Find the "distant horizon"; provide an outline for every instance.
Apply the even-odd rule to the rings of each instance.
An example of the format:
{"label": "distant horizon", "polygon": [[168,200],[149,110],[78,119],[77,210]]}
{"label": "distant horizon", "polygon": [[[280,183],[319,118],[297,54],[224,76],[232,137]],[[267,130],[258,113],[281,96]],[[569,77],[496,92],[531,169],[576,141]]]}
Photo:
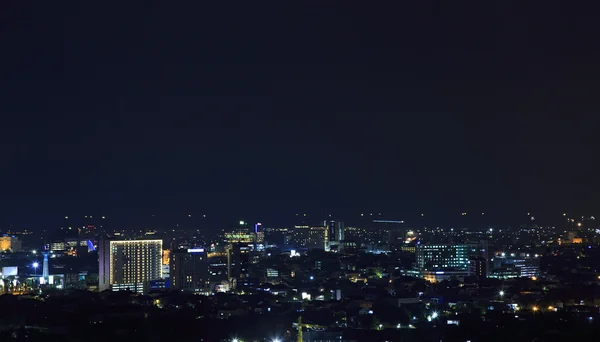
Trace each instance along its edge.
{"label": "distant horizon", "polygon": [[[174,214],[138,216],[130,215],[117,216],[97,215],[87,215],[93,218],[87,218],[83,215],[68,215],[68,220],[63,216],[56,216],[35,225],[31,224],[4,223],[0,225],[0,230],[4,232],[11,229],[31,231],[37,233],[46,230],[52,230],[70,226],[77,227],[88,224],[102,225],[109,230],[160,229],[179,229],[186,230],[203,228],[208,228],[210,232],[222,229],[236,229],[240,220],[246,221],[250,224],[262,223],[264,228],[289,228],[300,224],[317,225],[324,221],[329,220],[343,221],[348,226],[359,226],[377,219],[403,221],[402,226],[412,228],[429,227],[456,228],[504,228],[535,224],[542,226],[555,226],[563,224],[567,227],[566,218],[573,218],[587,227],[599,225],[593,220],[588,219],[594,215],[572,215],[563,216],[563,212],[552,215],[536,215],[532,212],[512,215],[495,215],[489,212],[466,212],[464,216],[461,211],[454,214],[445,213],[433,214],[417,213],[387,214],[383,212],[359,212],[348,215],[320,214],[305,212],[269,219],[265,214],[264,220],[255,215],[240,215],[233,217],[213,215],[209,213],[193,214]],[[536,220],[531,220],[532,215]]]}

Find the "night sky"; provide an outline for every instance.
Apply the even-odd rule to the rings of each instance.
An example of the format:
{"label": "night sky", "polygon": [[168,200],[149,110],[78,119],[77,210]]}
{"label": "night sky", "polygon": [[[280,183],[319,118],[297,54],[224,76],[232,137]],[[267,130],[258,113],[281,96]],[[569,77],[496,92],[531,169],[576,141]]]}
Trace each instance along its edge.
{"label": "night sky", "polygon": [[285,225],[295,213],[332,214],[342,218],[362,212],[383,212],[388,218],[407,219],[425,212],[441,222],[462,212],[488,212],[501,221],[516,221],[530,211],[549,220],[564,211],[591,214],[598,213],[600,186],[598,164],[600,51],[596,9],[559,5],[557,0],[532,5],[522,1],[480,1],[463,6],[449,1],[378,5],[369,2],[285,1],[267,5],[252,1],[174,2],[129,0],[116,2],[62,1],[3,1],[0,13],[0,229],[8,224],[33,228],[51,226],[65,215],[108,215],[116,227],[137,226],[152,214],[167,217],[206,213],[222,223],[245,219]]}

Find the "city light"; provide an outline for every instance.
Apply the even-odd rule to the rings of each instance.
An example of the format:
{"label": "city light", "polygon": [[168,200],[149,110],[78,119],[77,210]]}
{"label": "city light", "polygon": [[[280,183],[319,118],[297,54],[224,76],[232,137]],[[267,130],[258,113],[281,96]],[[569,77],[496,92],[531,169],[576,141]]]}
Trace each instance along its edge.
{"label": "city light", "polygon": [[278,338],[275,338],[271,341],[274,342],[282,342],[282,340]]}
{"label": "city light", "polygon": [[533,306],[532,309],[535,313],[537,311],[540,309],[536,306]]}
{"label": "city light", "polygon": [[37,267],[39,267],[39,263],[38,262],[34,262],[32,265],[35,270]]}
{"label": "city light", "polygon": [[431,316],[433,318],[431,319],[436,319],[438,317],[438,313],[434,311]]}
{"label": "city light", "polygon": [[503,297],[505,293],[503,293],[505,292],[501,290],[499,293],[500,297]]}

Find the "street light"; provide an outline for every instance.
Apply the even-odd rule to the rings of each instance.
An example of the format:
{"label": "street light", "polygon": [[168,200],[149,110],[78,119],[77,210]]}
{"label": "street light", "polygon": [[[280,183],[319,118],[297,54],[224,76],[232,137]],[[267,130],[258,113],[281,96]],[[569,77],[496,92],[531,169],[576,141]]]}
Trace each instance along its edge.
{"label": "street light", "polygon": [[32,265],[34,269],[34,276],[38,275],[37,274],[37,268],[39,267],[39,263],[38,262],[34,262]]}
{"label": "street light", "polygon": [[502,289],[499,293],[500,297],[503,297],[504,296],[504,292]]}
{"label": "street light", "polygon": [[271,341],[274,342],[282,342],[282,340],[278,338],[275,338]]}

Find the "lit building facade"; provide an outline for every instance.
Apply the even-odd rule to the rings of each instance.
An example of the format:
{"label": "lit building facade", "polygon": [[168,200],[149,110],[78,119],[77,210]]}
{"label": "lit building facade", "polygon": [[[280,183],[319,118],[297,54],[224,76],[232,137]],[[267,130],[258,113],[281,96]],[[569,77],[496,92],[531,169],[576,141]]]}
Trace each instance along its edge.
{"label": "lit building facade", "polygon": [[170,264],[170,272],[171,288],[184,291],[195,292],[204,292],[209,286],[209,264],[207,256],[203,248],[194,248],[196,249],[179,250],[171,253]]}
{"label": "lit building facade", "polygon": [[464,244],[434,244],[428,245],[420,244],[416,246],[416,267],[421,276],[432,282],[443,280],[450,276],[463,276],[468,275],[469,267],[469,254],[472,250],[471,246]]}
{"label": "lit building facade", "polygon": [[250,276],[250,248],[247,244],[235,243],[231,243],[226,246],[227,260],[227,272],[230,283],[234,283],[234,280],[241,278],[246,278]]}
{"label": "lit building facade", "polygon": [[345,229],[344,222],[338,221],[328,221],[325,225],[327,229],[327,241],[325,242],[338,241],[340,242],[345,240]]}
{"label": "lit building facade", "polygon": [[367,235],[365,228],[353,227],[345,227],[344,233],[345,235],[345,239],[351,240],[360,243],[364,241]]}
{"label": "lit building facade", "polygon": [[482,257],[471,257],[469,260],[469,274],[477,279],[483,279],[487,277],[488,275],[488,264],[486,259]]}
{"label": "lit building facade", "polygon": [[114,291],[124,290],[128,290],[143,293],[151,281],[157,280],[162,278],[162,240],[101,240],[99,248],[99,290],[102,291],[110,289]]}
{"label": "lit building facade", "polygon": [[498,255],[493,258],[493,269],[490,277],[499,278],[508,278],[525,277],[532,278],[540,276],[539,260],[540,259],[534,256],[520,255],[513,254],[509,255]]}
{"label": "lit building facade", "polygon": [[171,260],[170,256],[171,252],[169,249],[165,249],[164,251],[163,249],[162,262],[162,275],[163,279],[169,279],[170,277],[170,260]]}
{"label": "lit building facade", "polygon": [[263,230],[264,232],[264,239],[267,244],[276,245],[283,245],[289,242],[290,238],[292,232],[291,229],[285,228],[267,228]]}
{"label": "lit building facade", "polygon": [[309,242],[310,234],[310,226],[306,225],[298,225],[294,227],[294,228],[292,236],[292,244],[297,248],[306,248]]}
{"label": "lit building facade", "polygon": [[465,245],[437,244],[427,245],[419,244],[416,248],[417,257],[416,258],[418,270],[430,270],[450,268],[455,268],[467,270],[469,263],[469,259],[468,255],[470,250],[469,246]]}
{"label": "lit building facade", "polygon": [[253,243],[255,239],[255,235],[247,231],[239,230],[238,231],[226,232],[224,234],[224,240],[229,243]]}
{"label": "lit building facade", "polygon": [[324,226],[323,227],[299,226],[295,226],[294,232],[292,236],[292,241],[293,245],[297,248],[318,249],[325,249],[328,239],[328,227]]}
{"label": "lit building facade", "polygon": [[5,235],[0,237],[0,251],[20,252],[22,248],[20,239],[18,237]]}
{"label": "lit building facade", "polygon": [[311,227],[309,230],[308,239],[306,247],[310,249],[318,249],[322,250],[325,249],[325,246],[327,234],[327,227]]}

